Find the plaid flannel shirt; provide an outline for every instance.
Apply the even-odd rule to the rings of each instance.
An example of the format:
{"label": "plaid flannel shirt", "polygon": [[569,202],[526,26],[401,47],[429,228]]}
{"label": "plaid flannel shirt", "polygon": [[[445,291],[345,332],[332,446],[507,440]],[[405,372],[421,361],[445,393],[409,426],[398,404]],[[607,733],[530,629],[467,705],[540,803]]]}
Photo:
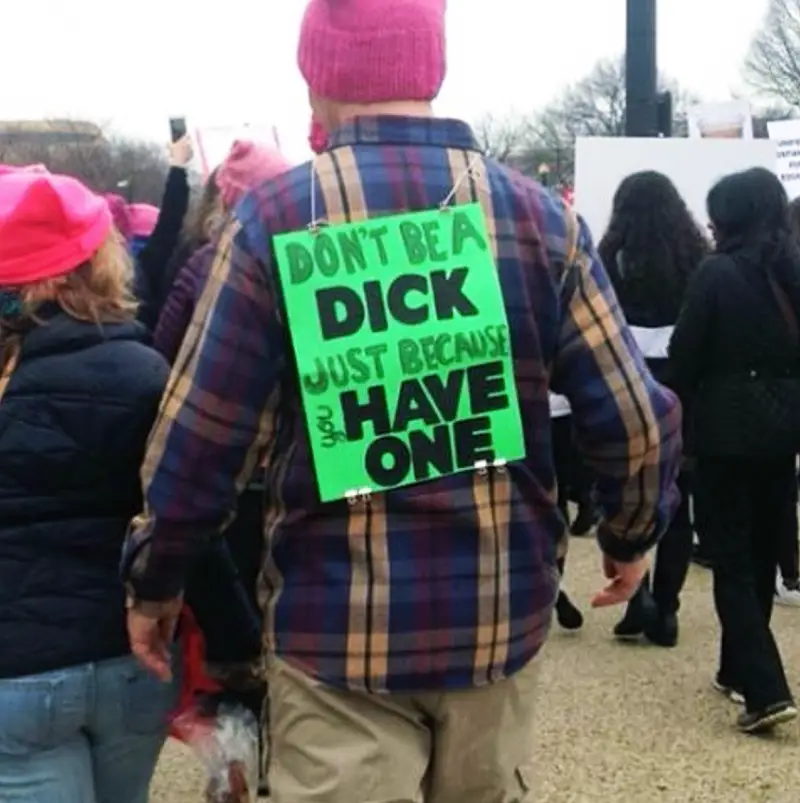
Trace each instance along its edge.
{"label": "plaid flannel shirt", "polygon": [[[601,549],[620,560],[631,559],[651,548],[667,524],[679,498],[674,483],[680,456],[680,409],[674,395],[654,382],[632,338],[584,223],[557,197],[521,175],[483,157],[467,124],[445,119],[361,118],[334,133],[327,153],[256,190],[244,199],[219,243],[210,276],[180,352],[153,431],[143,470],[146,512],[133,524],[122,570],[140,600],[160,601],[179,594],[191,556],[203,539],[223,528],[235,509],[237,494],[260,459],[265,458],[267,493],[263,574],[267,648],[331,685],[376,692],[466,688],[492,682],[516,672],[536,654],[546,637],[557,587],[555,548],[565,529],[555,504],[548,388],[568,397],[579,444],[598,477],[598,491],[605,518],[599,534]],[[506,306],[527,454],[504,472],[466,473],[379,494],[357,504],[319,502],[278,288],[271,236],[309,226],[313,208],[331,224],[438,206],[458,183],[453,203],[480,202],[484,208]]]}

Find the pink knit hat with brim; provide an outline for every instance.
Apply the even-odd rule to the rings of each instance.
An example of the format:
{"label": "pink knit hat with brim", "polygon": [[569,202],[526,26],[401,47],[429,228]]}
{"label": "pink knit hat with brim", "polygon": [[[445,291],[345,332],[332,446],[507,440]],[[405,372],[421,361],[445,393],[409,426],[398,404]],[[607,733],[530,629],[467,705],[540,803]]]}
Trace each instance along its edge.
{"label": "pink knit hat with brim", "polygon": [[276,149],[249,141],[237,140],[233,145],[229,154],[216,171],[216,182],[220,192],[220,197],[227,208],[232,208],[248,192],[264,182],[272,179],[291,169],[292,165]]}
{"label": "pink knit hat with brim", "polygon": [[66,275],[87,262],[100,248],[112,229],[112,219],[107,202],[71,177],[33,171],[0,172],[0,287],[16,287]]}
{"label": "pink knit hat with brim", "polygon": [[319,97],[339,102],[363,104],[396,101],[431,101],[438,95],[446,73],[445,38],[445,0],[309,0],[302,24],[298,52],[299,68],[311,91]]}
{"label": "pink knit hat with brim", "polygon": [[130,204],[127,209],[131,237],[149,237],[155,228],[160,213],[158,208],[152,205],[140,203],[142,204]]}

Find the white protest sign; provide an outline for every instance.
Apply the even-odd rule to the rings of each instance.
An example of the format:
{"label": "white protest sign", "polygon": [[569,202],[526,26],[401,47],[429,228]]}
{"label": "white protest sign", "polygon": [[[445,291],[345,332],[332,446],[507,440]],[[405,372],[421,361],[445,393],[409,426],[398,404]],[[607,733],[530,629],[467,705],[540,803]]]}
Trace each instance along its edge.
{"label": "white protest sign", "polygon": [[665,138],[579,137],[576,144],[576,209],[585,219],[596,241],[602,237],[610,218],[614,193],[622,180],[632,173],[647,170],[662,172],[672,180],[700,225],[707,223],[706,197],[713,184],[725,175],[758,166],[775,171],[775,144],[769,140]]}
{"label": "white protest sign", "polygon": [[753,140],[753,125],[751,105],[747,100],[734,100],[724,102],[697,104],[688,110],[687,119],[690,138],[703,139],[738,139]]}
{"label": "white protest sign", "polygon": [[800,196],[800,120],[787,120],[785,121],[772,121],[767,123],[769,138],[775,142],[777,151],[776,156],[776,171],[791,201]]}
{"label": "white protest sign", "polygon": [[231,147],[236,140],[249,140],[280,149],[280,144],[277,129],[274,125],[254,125],[246,124],[208,125],[197,126],[194,130],[194,138],[201,164],[203,174],[207,176],[224,161],[230,151]]}

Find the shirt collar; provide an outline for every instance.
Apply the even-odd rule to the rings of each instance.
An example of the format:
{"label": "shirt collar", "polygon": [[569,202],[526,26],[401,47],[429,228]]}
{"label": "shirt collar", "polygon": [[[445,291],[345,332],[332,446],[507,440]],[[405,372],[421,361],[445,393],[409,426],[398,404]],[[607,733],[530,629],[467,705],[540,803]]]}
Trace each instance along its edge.
{"label": "shirt collar", "polygon": [[352,119],[332,132],[329,137],[328,149],[344,146],[369,145],[408,145],[429,146],[476,151],[482,150],[470,126],[463,121],[445,118],[386,116],[365,116]]}

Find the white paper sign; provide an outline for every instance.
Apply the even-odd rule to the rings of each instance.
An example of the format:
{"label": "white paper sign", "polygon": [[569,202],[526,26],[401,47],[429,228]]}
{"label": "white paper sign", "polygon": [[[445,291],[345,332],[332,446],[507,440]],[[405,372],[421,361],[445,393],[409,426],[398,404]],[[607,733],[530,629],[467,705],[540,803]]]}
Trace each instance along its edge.
{"label": "white paper sign", "polygon": [[662,172],[672,180],[700,225],[707,224],[706,199],[709,191],[716,181],[728,174],[759,166],[775,171],[775,144],[767,140],[663,138],[606,138],[578,137],[576,145],[576,209],[584,217],[596,241],[605,233],[611,214],[613,196],[622,180],[632,173],[647,170]]}
{"label": "white paper sign", "polygon": [[199,126],[194,129],[194,138],[203,173],[206,176],[224,161],[230,151],[231,147],[236,140],[248,140],[271,146],[280,150],[280,143],[276,126],[264,125],[257,126],[246,124],[237,125]]}
{"label": "white paper sign", "polygon": [[800,196],[800,120],[787,120],[785,121],[772,121],[767,123],[769,138],[776,142],[776,171],[791,201]]}
{"label": "white paper sign", "polygon": [[753,131],[752,110],[749,102],[745,100],[734,100],[726,102],[699,104],[689,109],[687,114],[689,134],[690,138],[715,139],[738,139],[753,140]]}

